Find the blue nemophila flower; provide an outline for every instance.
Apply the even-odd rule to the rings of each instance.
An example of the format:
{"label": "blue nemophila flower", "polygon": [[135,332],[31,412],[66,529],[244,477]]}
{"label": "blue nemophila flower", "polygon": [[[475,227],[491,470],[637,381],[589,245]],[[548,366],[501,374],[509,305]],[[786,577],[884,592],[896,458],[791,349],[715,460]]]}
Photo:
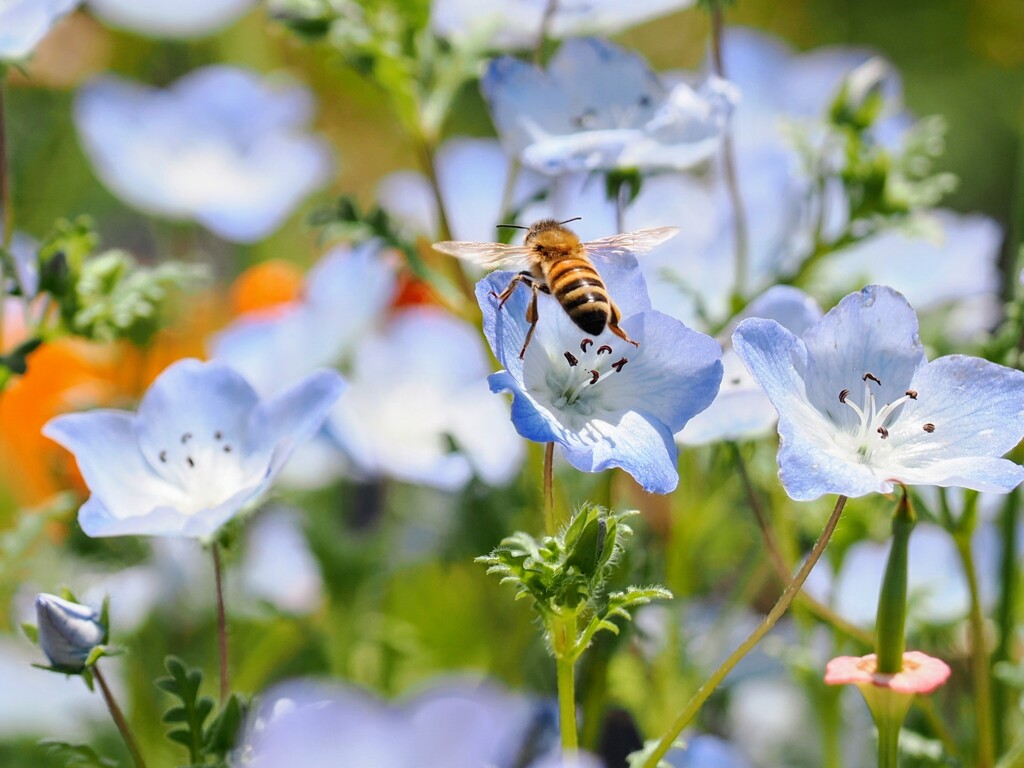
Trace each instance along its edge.
{"label": "blue nemophila flower", "polygon": [[497,131],[507,150],[529,167],[549,175],[577,171],[624,169],[657,170],[686,169],[708,158],[717,150],[727,119],[738,96],[733,86],[713,76],[695,89],[682,82],[671,84],[657,76],[638,55],[599,39],[590,38],[567,41],[550,61],[547,71],[509,55],[491,61],[481,82]]}
{"label": "blue nemophila flower", "polygon": [[651,309],[645,284],[633,258],[627,263],[601,266],[602,276],[622,315],[621,328],[640,345],[635,347],[606,330],[598,336],[588,338],[551,296],[540,295],[538,327],[522,359],[520,354],[530,323],[525,319],[531,292],[517,289],[500,309],[492,293],[501,293],[513,276],[508,272],[494,272],[478,284],[476,294],[483,313],[484,330],[495,356],[505,369],[490,376],[491,391],[513,394],[512,421],[521,436],[534,441],[559,443],[568,461],[579,470],[595,472],[616,466],[625,469],[649,492],[668,493],[677,486],[676,448],[672,435],[714,400],[722,377],[721,348],[712,338],[687,328],[682,322]]}
{"label": "blue nemophila flower", "polygon": [[139,2],[135,0],[89,0],[89,5],[98,16],[109,24],[148,36],[166,38],[191,38],[211,34],[225,26],[256,4],[256,0],[176,0],[172,2]]}
{"label": "blue nemophila flower", "polygon": [[142,399],[137,413],[106,409],[57,417],[46,424],[42,432],[72,452],[92,494],[79,511],[79,523],[87,536],[146,535],[210,538],[220,526],[262,497],[297,445],[318,430],[343,389],[341,377],[333,371],[318,371],[272,399],[262,400],[242,376],[221,363],[186,359],[169,366],[156,380]]}
{"label": "blue nemophila flower", "polygon": [[227,66],[211,66],[191,72],[164,91],[110,76],[101,77],[84,86],[76,96],[74,118],[83,146],[102,182],[124,202],[144,212],[173,219],[195,220],[226,240],[251,243],[272,233],[304,198],[328,179],[333,156],[325,141],[306,132],[312,111],[312,98],[305,88],[260,77],[255,73]]}
{"label": "blue nemophila flower", "polygon": [[1007,492],[1024,480],[1024,468],[1001,457],[1024,436],[1024,373],[974,357],[951,355],[929,362],[919,339],[916,314],[902,295],[889,287],[871,286],[848,296],[799,338],[772,320],[752,319],[742,321],[733,336],[734,348],[779,412],[779,461],[781,481],[792,499],[809,500],[830,493],[852,496],[891,491],[894,483],[965,487],[984,491]]}
{"label": "blue nemophila flower", "polygon": [[610,35],[649,20],[693,5],[695,0],[637,0],[627,3],[616,0],[562,0],[552,6],[549,0],[434,0],[431,4],[431,27],[435,33],[460,47],[487,50],[513,50],[533,47],[537,45],[546,12],[550,14],[545,32],[551,37],[559,38],[588,34]]}
{"label": "blue nemophila flower", "polygon": [[58,20],[79,5],[82,0],[0,0],[0,62],[21,60],[28,56],[39,42],[43,39]]}
{"label": "blue nemophila flower", "polygon": [[107,635],[107,630],[100,621],[99,614],[91,608],[51,594],[40,593],[35,600],[39,644],[54,668],[73,672],[82,670],[88,657],[95,647],[104,643]]}

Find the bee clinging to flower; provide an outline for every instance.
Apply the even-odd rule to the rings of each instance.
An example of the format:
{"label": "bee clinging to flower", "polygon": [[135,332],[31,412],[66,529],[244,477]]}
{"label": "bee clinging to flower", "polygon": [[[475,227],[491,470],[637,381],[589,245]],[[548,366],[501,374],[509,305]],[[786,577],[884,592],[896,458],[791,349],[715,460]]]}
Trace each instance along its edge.
{"label": "bee clinging to flower", "polygon": [[460,241],[446,241],[433,244],[437,251],[492,269],[520,270],[500,294],[492,293],[502,307],[521,282],[532,289],[532,297],[525,316],[530,325],[519,357],[523,358],[538,322],[538,294],[542,292],[554,296],[573,322],[587,334],[598,335],[607,329],[629,343],[640,346],[619,327],[621,315],[594,265],[631,255],[637,256],[647,252],[676,234],[678,227],[649,228],[584,242],[565,225],[577,219],[562,221],[543,219],[528,227],[516,225],[498,225],[527,230],[523,245]]}

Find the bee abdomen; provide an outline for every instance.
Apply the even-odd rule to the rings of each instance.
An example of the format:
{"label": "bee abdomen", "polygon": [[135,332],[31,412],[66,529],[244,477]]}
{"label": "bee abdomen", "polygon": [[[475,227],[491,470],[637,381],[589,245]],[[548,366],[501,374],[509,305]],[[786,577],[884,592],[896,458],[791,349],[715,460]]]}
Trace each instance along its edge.
{"label": "bee abdomen", "polygon": [[552,266],[548,271],[547,280],[550,290],[576,325],[589,334],[598,335],[606,328],[610,312],[610,303],[605,286],[597,272],[589,263],[581,260],[563,259]]}

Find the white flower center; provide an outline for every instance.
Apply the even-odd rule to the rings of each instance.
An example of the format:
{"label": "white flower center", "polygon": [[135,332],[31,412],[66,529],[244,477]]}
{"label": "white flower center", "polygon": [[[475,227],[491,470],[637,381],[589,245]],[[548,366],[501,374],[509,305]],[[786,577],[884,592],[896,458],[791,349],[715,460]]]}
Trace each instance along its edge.
{"label": "white flower center", "polygon": [[182,489],[192,503],[193,509],[184,511],[194,512],[217,506],[245,487],[247,478],[243,467],[242,446],[240,441],[220,430],[215,430],[210,434],[189,431],[182,433],[177,440],[159,450],[157,470],[167,479]]}
{"label": "white flower center", "polygon": [[586,417],[593,415],[598,410],[605,410],[602,400],[602,383],[609,377],[621,372],[629,360],[624,356],[616,355],[612,347],[606,344],[599,346],[590,338],[584,338],[581,342],[579,355],[568,350],[564,352],[565,367],[554,365],[547,375],[546,383],[550,391],[552,406],[558,410]]}
{"label": "white flower center", "polygon": [[[853,431],[853,441],[855,450],[866,460],[870,458],[873,450],[880,446],[879,441],[889,440],[891,427],[898,420],[900,407],[908,401],[918,399],[918,393],[914,390],[907,390],[904,395],[878,408],[873,387],[881,386],[881,381],[870,372],[865,372],[862,377],[864,385],[862,398],[860,406],[852,400],[850,390],[844,388],[838,395],[839,401],[853,410],[859,419]],[[925,432],[932,433],[936,429],[933,423],[925,423],[922,428]]]}

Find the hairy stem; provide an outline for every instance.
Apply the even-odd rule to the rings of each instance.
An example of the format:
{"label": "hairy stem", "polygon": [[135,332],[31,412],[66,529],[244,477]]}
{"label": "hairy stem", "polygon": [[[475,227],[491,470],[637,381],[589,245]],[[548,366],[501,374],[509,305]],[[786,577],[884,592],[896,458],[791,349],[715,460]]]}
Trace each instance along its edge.
{"label": "hairy stem", "polygon": [[847,500],[846,496],[838,496],[832,512],[820,536],[798,572],[786,588],[770,612],[747,638],[719,667],[701,686],[661,739],[643,764],[641,768],[655,768],[682,732],[692,721],[706,701],[735,666],[774,626],[786,611],[824,551],[835,529]]}
{"label": "hairy stem", "polygon": [[94,677],[99,686],[104,700],[114,722],[120,733],[131,755],[135,768],[146,768],[146,764],[128,723],[116,701],[98,665],[93,665],[92,672]]}
{"label": "hairy stem", "polygon": [[545,445],[543,468],[543,503],[545,527],[547,535],[552,536],[556,535],[556,527],[554,511],[553,470],[554,443],[550,442]]}
{"label": "hairy stem", "polygon": [[222,566],[219,546],[215,541],[211,547],[213,557],[217,603],[217,615],[220,683],[220,698],[222,702],[226,702],[230,692],[229,673],[229,663],[226,616],[222,580]]}
{"label": "hairy stem", "polygon": [[557,617],[552,620],[552,644],[556,659],[561,745],[563,754],[570,755],[578,749],[578,742],[576,718],[575,685],[575,669],[577,638],[577,623],[576,614],[566,617]]}

